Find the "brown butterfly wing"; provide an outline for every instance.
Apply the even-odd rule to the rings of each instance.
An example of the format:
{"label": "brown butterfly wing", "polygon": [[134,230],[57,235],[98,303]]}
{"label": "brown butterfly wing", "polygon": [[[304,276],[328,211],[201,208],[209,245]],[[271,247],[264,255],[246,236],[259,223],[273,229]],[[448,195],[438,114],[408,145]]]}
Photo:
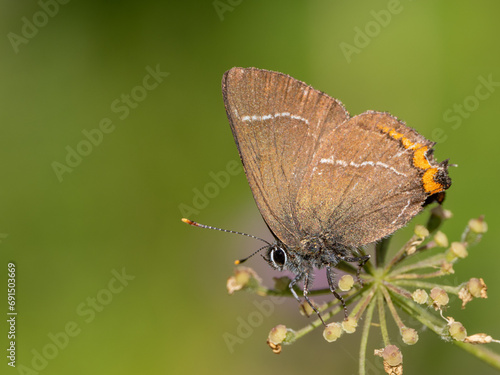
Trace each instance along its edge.
{"label": "brown butterfly wing", "polygon": [[298,193],[303,179],[310,170],[309,166],[325,136],[350,117],[342,104],[338,101],[304,83],[284,74],[253,68],[233,68],[224,74],[222,82],[223,95],[226,111],[250,187],[258,207],[265,221],[275,236],[289,246],[298,246],[300,240],[305,233],[302,223],[304,218],[297,210]]}

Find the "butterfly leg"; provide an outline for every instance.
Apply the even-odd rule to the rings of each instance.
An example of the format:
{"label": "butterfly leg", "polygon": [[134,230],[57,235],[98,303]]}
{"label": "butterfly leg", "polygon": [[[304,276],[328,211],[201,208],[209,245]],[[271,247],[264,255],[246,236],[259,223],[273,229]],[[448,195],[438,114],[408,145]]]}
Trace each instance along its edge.
{"label": "butterfly leg", "polygon": [[313,305],[312,301],[310,300],[308,296],[309,290],[309,274],[310,273],[306,272],[304,278],[304,287],[303,294],[305,299],[314,311],[318,316],[324,326],[326,326],[326,324],[317,308]]}
{"label": "butterfly leg", "polygon": [[332,268],[328,265],[326,267],[326,274],[329,286],[331,291],[334,295],[341,303],[343,307],[344,311],[345,319],[349,318],[348,317],[347,308],[344,300],[341,295],[336,292],[336,289],[334,283],[334,273]]}
{"label": "butterfly leg", "polygon": [[289,287],[296,300],[300,303],[302,302],[293,288],[299,280],[301,280],[304,276],[304,297],[307,302],[318,316],[322,323],[326,326],[326,323],[325,323],[316,307],[314,306],[308,297],[308,293],[309,291],[308,287],[309,281],[309,273],[305,272],[298,275],[290,282]]}
{"label": "butterfly leg", "polygon": [[370,258],[370,255],[363,255],[365,256],[357,257],[343,257],[342,260],[346,262],[358,262],[358,268],[356,273],[356,277],[359,284],[362,286],[365,284],[363,282],[360,278],[360,272],[363,267]]}
{"label": "butterfly leg", "polygon": [[302,302],[294,289],[294,287],[297,283],[297,282],[301,280],[303,276],[303,274],[299,274],[290,282],[289,287],[290,290],[295,299],[299,302],[299,305]]}

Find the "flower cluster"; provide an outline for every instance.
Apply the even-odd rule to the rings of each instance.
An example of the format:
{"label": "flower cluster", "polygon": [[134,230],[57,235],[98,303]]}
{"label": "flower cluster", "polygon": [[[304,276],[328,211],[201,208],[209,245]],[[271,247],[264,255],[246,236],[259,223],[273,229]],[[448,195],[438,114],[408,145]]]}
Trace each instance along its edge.
{"label": "flower cluster", "polygon": [[[388,331],[387,315],[391,317],[398,328],[403,344],[415,345],[419,338],[416,328],[406,326],[405,320],[413,321],[417,320],[445,340],[450,341],[500,369],[499,356],[491,356],[479,346],[470,344],[484,344],[498,341],[484,333],[469,335],[463,324],[444,314],[450,301],[450,295],[457,296],[462,302],[462,309],[475,298],[487,298],[487,286],[482,278],[473,278],[458,285],[451,285],[454,264],[466,258],[471,247],[479,242],[488,226],[482,217],[470,220],[459,241],[449,243],[447,236],[438,230],[444,220],[451,218],[451,213],[440,206],[433,209],[426,225],[416,225],[412,238],[391,258],[387,258],[389,238],[377,243],[375,247],[375,262],[368,262],[364,267],[362,288],[353,281],[357,270],[346,263],[341,269],[347,273],[338,280],[338,285],[349,308],[350,313],[347,319],[331,322],[325,326],[317,319],[301,329],[293,330],[282,325],[275,326],[269,334],[267,342],[274,353],[280,353],[284,344],[291,344],[316,328],[323,327],[323,338],[330,343],[339,340],[343,334],[352,334],[361,326],[360,374],[364,374],[369,330],[375,326],[379,327],[385,347],[374,350],[374,354],[382,358],[387,374],[401,374],[403,370],[403,356],[400,348],[392,344]],[[253,270],[240,266],[229,279],[227,285],[230,294],[237,290],[248,290],[263,296],[280,295],[292,296],[287,286],[291,279],[285,277],[275,279],[277,285],[272,289],[266,288]],[[337,299],[316,307],[326,321],[344,310]],[[311,316],[312,310],[308,304],[301,304],[301,312]],[[329,289],[312,291],[311,295],[330,293]],[[376,310],[378,318],[375,325],[373,318]]]}

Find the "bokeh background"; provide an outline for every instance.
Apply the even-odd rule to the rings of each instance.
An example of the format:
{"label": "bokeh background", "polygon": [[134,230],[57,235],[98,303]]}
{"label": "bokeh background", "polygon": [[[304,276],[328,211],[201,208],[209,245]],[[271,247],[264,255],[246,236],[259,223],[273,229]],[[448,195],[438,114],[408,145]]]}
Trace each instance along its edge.
{"label": "bokeh background", "polygon": [[[233,271],[232,262],[256,249],[261,244],[246,238],[190,227],[179,221],[183,215],[208,224],[270,238],[254,204],[244,174],[240,172],[204,202],[193,203],[197,189],[204,192],[214,176],[239,158],[226,118],[219,85],[223,72],[234,66],[252,66],[285,72],[341,100],[353,115],[368,109],[389,111],[437,143],[437,159],[449,158],[460,167],[451,169],[453,183],[445,204],[455,215],[443,228],[451,240],[457,240],[469,219],[484,214],[490,228],[482,243],[470,251],[470,257],[456,266],[455,283],[482,276],[489,286],[489,299],[472,302],[463,312],[456,300],[447,313],[462,321],[470,333],[487,332],[500,339],[498,312],[500,301],[498,187],[500,182],[498,156],[500,94],[499,3],[488,1],[282,1],[214,0],[181,2],[91,1],[39,1],[1,1],[0,43],[0,161],[2,176],[0,186],[0,304],[3,315],[7,312],[7,262],[17,264],[17,369],[10,368],[2,355],[0,373],[75,374],[157,374],[356,373],[360,333],[346,336],[336,343],[326,344],[319,329],[275,356],[265,344],[269,329],[279,323],[298,329],[306,324],[294,300],[277,305],[241,341],[228,346],[223,337],[238,335],[238,325],[256,311],[260,297],[245,293],[228,296],[224,284]],[[406,374],[469,373],[493,374],[495,370],[424,329],[416,346],[403,348]],[[269,283],[277,275],[257,256],[248,263]],[[6,314],[0,322],[0,348],[8,348]],[[414,223],[397,235],[394,244],[405,242]],[[370,374],[382,374],[379,360],[371,357]],[[166,72],[143,83],[149,69]],[[383,345],[374,329],[372,349]],[[94,130],[109,120],[101,139]],[[89,145],[86,134],[94,134],[95,145]],[[76,149],[85,156],[72,156],[66,159]],[[414,222],[425,222],[426,212]],[[127,275],[120,283],[116,275]],[[183,212],[190,205],[194,212]]]}

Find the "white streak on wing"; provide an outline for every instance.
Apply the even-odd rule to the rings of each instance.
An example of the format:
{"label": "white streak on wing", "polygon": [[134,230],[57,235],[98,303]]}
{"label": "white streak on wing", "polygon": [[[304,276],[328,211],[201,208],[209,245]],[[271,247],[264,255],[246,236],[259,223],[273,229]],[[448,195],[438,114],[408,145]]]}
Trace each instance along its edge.
{"label": "white streak on wing", "polygon": [[409,153],[409,149],[405,149],[401,151],[394,155],[392,158],[397,158],[407,153],[408,151]]}
{"label": "white streak on wing", "polygon": [[405,210],[409,207],[410,203],[410,199],[409,198],[407,203],[398,216],[394,220],[391,224],[393,224],[401,217]]}
{"label": "white streak on wing", "polygon": [[263,121],[268,120],[274,118],[283,117],[287,117],[305,122],[308,126],[309,125],[309,121],[307,119],[297,115],[292,114],[289,112],[281,112],[279,113],[270,114],[262,115],[247,115],[242,117],[241,120],[245,122],[254,121]]}
{"label": "white streak on wing", "polygon": [[333,155],[329,158],[322,158],[319,163],[322,163],[340,165],[345,167],[349,165],[356,168],[360,168],[368,165],[373,167],[377,166],[385,168],[390,170],[397,174],[398,175],[405,176],[407,175],[401,172],[400,172],[393,167],[390,166],[382,162],[376,161],[378,162],[370,161],[365,161],[359,164],[351,161],[352,162],[347,163],[346,161],[338,159],[336,160],[333,159]]}
{"label": "white streak on wing", "polygon": [[398,171],[393,167],[387,165],[387,164],[380,162],[376,162],[377,167],[378,166],[381,166],[387,169],[389,169],[393,171],[394,172],[399,175],[405,176],[407,175],[403,173]]}
{"label": "white streak on wing", "polygon": [[346,164],[348,163],[342,160],[337,160],[336,159],[335,164],[341,165],[345,167],[347,167],[348,164]]}

